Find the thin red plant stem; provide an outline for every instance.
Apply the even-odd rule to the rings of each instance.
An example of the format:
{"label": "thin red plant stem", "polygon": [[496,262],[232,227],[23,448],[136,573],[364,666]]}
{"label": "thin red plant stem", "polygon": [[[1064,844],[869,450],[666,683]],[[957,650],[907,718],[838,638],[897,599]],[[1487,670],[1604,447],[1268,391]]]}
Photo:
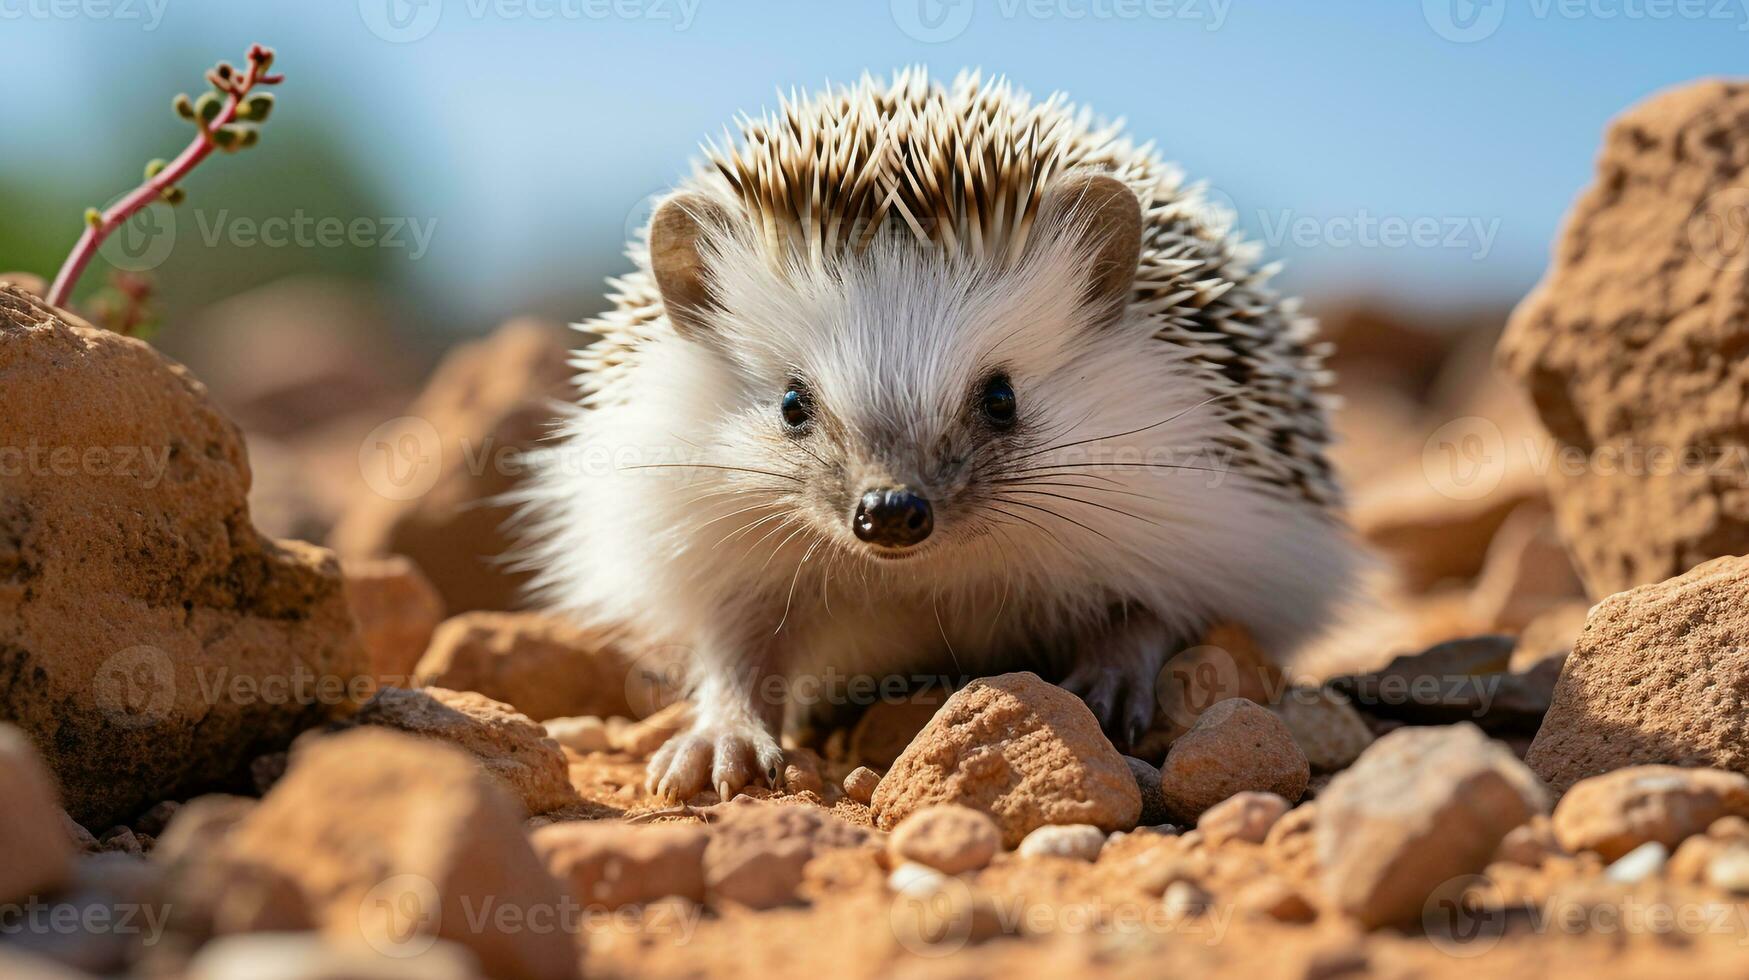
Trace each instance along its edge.
{"label": "thin red plant stem", "polygon": [[45,299],[50,305],[66,308],[74,286],[107,237],[134,215],[171,189],[210,154],[216,146],[211,133],[233,120],[243,100],[257,84],[277,84],[283,76],[263,74],[263,65],[256,55],[258,48],[251,51],[248,74],[242,85],[231,91],[222,109],[209,125],[204,125],[197,119],[195,125],[200,131],[187,148],[157,174],[129,193],[103,213],[97,226],[87,223],[84,231],[54,279]]}

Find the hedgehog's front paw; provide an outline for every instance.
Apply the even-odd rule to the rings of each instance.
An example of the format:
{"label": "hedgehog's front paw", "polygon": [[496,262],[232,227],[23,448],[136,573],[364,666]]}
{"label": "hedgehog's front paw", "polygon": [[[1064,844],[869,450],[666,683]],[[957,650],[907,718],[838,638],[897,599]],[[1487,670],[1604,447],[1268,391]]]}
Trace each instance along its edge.
{"label": "hedgehog's front paw", "polygon": [[1108,737],[1121,749],[1133,748],[1153,723],[1157,702],[1156,680],[1166,658],[1166,635],[1162,625],[1146,614],[1134,614],[1077,646],[1074,665],[1059,686],[1083,699]]}
{"label": "hedgehog's front paw", "polygon": [[651,758],[647,772],[647,790],[660,797],[683,801],[704,790],[714,788],[723,802],[762,775],[776,789],[784,766],[783,752],[772,735],[756,722],[731,722],[699,720],[690,729],[673,737]]}

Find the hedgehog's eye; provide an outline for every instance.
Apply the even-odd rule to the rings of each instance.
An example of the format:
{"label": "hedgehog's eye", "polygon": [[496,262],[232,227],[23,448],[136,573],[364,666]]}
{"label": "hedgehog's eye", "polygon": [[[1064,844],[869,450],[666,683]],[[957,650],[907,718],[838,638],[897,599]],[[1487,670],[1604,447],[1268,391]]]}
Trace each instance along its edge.
{"label": "hedgehog's eye", "polygon": [[803,385],[799,382],[792,381],[781,398],[780,409],[785,424],[792,430],[801,430],[811,421],[813,413],[812,401]]}
{"label": "hedgehog's eye", "polygon": [[996,375],[987,382],[981,399],[981,410],[990,423],[999,428],[1007,428],[1013,425],[1017,411],[1017,400],[1011,383],[1005,375]]}

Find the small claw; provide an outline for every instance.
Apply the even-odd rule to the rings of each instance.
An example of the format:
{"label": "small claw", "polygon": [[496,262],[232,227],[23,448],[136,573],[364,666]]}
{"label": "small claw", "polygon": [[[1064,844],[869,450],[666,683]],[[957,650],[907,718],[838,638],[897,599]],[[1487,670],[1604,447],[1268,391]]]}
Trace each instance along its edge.
{"label": "small claw", "polygon": [[719,781],[717,789],[718,795],[721,802],[726,802],[730,800],[732,796],[730,788],[730,784],[727,780]]}
{"label": "small claw", "polygon": [[768,784],[773,790],[782,790],[782,784],[781,773],[777,766],[773,765],[767,768],[766,773]]}

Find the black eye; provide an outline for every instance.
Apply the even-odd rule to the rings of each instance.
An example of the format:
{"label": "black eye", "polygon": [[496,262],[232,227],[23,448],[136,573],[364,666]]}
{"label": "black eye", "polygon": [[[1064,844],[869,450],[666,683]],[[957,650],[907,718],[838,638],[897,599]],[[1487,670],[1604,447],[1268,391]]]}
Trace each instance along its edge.
{"label": "black eye", "polygon": [[1016,397],[1012,385],[1006,376],[998,375],[990,380],[986,385],[982,397],[981,408],[988,421],[1000,428],[1007,428],[1014,423],[1017,411]]}
{"label": "black eye", "polygon": [[786,425],[793,430],[802,429],[812,418],[812,403],[804,388],[798,382],[792,382],[784,393],[780,402],[781,414]]}

